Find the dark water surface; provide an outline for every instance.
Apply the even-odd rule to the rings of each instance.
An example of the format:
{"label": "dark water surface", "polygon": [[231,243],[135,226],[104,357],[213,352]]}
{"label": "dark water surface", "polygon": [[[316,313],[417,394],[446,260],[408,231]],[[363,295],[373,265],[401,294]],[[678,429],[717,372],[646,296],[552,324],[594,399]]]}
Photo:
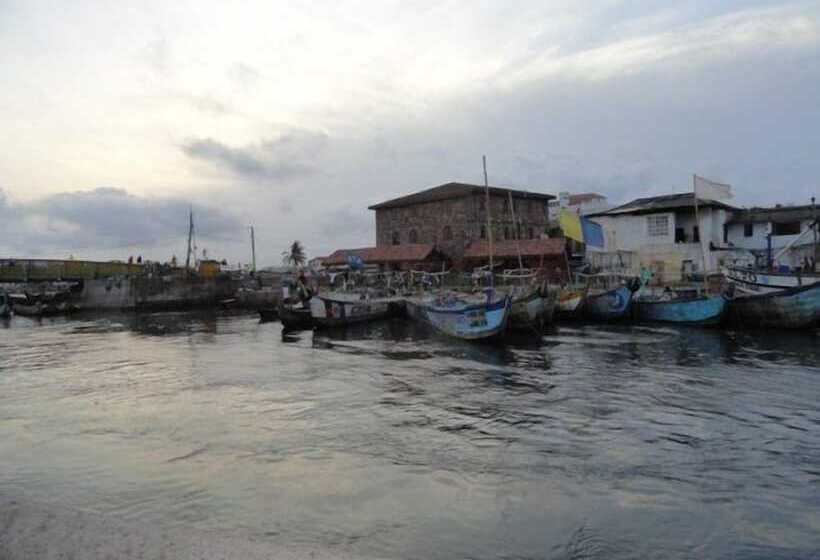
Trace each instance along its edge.
{"label": "dark water surface", "polygon": [[416,326],[397,321],[329,334],[307,332],[283,336],[280,323],[261,323],[251,315],[154,314],[32,322],[19,317],[0,329],[0,493],[153,524],[235,532],[280,543],[325,545],[338,550],[390,558],[818,558],[820,549],[820,335],[636,327],[562,326],[537,341],[514,340],[503,346],[470,345],[439,338]]}

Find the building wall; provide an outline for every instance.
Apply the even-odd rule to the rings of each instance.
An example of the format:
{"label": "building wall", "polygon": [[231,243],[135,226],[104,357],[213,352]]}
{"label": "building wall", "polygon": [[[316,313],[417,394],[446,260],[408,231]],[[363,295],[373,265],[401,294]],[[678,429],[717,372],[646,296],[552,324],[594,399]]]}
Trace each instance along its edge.
{"label": "building wall", "polygon": [[[725,256],[722,252],[710,250],[710,242],[716,247],[722,245],[723,225],[728,217],[726,211],[710,208],[701,208],[699,214],[700,243],[693,242],[693,229],[696,223],[693,211],[663,212],[639,215],[604,216],[595,218],[604,231],[605,245],[602,251],[588,246],[587,256],[590,262],[600,268],[611,268],[611,263],[622,263],[628,273],[639,274],[642,267],[652,270],[656,284],[680,283],[688,273],[701,273],[704,268],[704,251],[706,255],[706,267],[708,271],[718,270]],[[668,225],[666,236],[649,236],[648,216],[666,216]],[[675,243],[675,228],[685,229],[687,242]]]}
{"label": "building wall", "polygon": [[[727,242],[734,247],[750,251],[762,258],[767,253],[767,232],[772,225],[764,222],[752,223],[753,228],[751,237],[745,237],[745,223],[734,223],[727,226]],[[814,239],[813,234],[809,232],[796,246],[781,257],[776,264],[788,265],[793,267],[802,266],[805,257],[813,258],[814,252],[813,245]],[[794,235],[772,235],[772,247],[773,255],[790,243],[798,238],[799,234]],[[801,223],[801,233],[811,227],[812,222],[804,219]]]}
{"label": "building wall", "polygon": [[[416,243],[433,244],[451,259],[460,259],[470,241],[481,239],[482,227],[486,233],[487,218],[484,195],[470,195],[459,198],[428,202],[396,208],[376,209],[376,246],[392,246],[394,234],[398,235],[399,244],[412,243],[411,232],[416,231]],[[547,230],[547,212],[546,201],[524,197],[513,196],[516,218],[521,224],[521,238],[529,238],[530,228],[535,239]],[[514,239],[515,233],[507,196],[490,196],[490,210],[495,240]],[[445,228],[449,228],[452,239],[446,239]]]}

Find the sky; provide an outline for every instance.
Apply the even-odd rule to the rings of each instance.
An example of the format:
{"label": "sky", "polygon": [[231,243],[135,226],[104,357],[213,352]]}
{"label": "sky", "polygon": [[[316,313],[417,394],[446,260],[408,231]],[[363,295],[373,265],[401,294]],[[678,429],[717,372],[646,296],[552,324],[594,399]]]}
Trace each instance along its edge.
{"label": "sky", "polygon": [[255,227],[258,265],[278,264],[290,241],[299,239],[311,256],[375,244],[374,203],[450,181],[483,183],[481,156],[487,154],[490,183],[541,192],[599,192],[618,204],[637,197],[690,190],[692,173],[733,185],[736,205],[807,203],[820,189],[820,1],[497,1],[275,1],[230,3],[209,1],[61,2],[0,0],[0,256],[119,259],[138,254],[156,260],[184,258],[189,208],[194,210],[198,248],[234,264],[250,261],[249,225]]}

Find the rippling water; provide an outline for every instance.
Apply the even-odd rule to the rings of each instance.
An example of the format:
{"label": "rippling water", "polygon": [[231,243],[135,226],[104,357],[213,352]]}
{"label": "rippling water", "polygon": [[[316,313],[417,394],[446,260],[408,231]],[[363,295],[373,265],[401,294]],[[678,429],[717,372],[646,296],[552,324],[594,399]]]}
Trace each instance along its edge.
{"label": "rippling water", "polygon": [[261,323],[252,315],[152,314],[32,322],[19,317],[0,329],[0,493],[156,524],[225,531],[297,545],[309,543],[372,556],[426,558],[815,558],[820,546],[820,337],[819,333],[729,333],[716,330],[587,326],[559,327],[539,340],[515,339],[502,346],[460,344],[399,321],[326,334],[306,332],[283,336],[280,323]]}

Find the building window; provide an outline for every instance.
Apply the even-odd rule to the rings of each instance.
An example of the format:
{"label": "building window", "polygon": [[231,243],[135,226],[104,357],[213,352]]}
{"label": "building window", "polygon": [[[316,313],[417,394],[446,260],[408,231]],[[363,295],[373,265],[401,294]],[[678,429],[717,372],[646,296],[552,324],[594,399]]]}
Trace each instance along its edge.
{"label": "building window", "polygon": [[534,237],[534,231],[532,227],[529,227],[528,230],[528,237],[529,239],[533,239]]}
{"label": "building window", "polygon": [[450,227],[451,226],[445,226],[443,229],[443,240],[446,241],[452,240],[452,231]]}
{"label": "building window", "polygon": [[799,220],[794,222],[778,223],[774,223],[772,231],[774,236],[789,235],[796,235],[800,233],[800,224]]}
{"label": "building window", "polygon": [[485,226],[481,226],[480,231],[480,238],[482,239],[486,239],[486,228]]}
{"label": "building window", "polygon": [[504,198],[503,201],[503,210],[502,210],[505,216],[509,211],[509,206],[507,198]]}
{"label": "building window", "polygon": [[479,208],[481,212],[485,212],[486,210],[486,202],[484,197],[481,197],[479,200]]}
{"label": "building window", "polygon": [[418,243],[418,237],[417,232],[415,229],[411,229],[409,233],[409,243],[414,244]]}
{"label": "building window", "polygon": [[684,243],[686,242],[686,238],[685,229],[683,228],[675,228],[675,242],[678,243]]}
{"label": "building window", "polygon": [[651,215],[647,217],[647,233],[649,237],[666,237],[669,233],[669,215]]}
{"label": "building window", "polygon": [[744,237],[752,237],[754,233],[754,224],[752,223],[747,223],[745,224],[744,225]]}
{"label": "building window", "polygon": [[395,231],[392,234],[392,245],[400,245],[400,236],[399,232]]}
{"label": "building window", "polygon": [[693,242],[696,243],[700,242],[699,227],[694,225],[693,230]]}

